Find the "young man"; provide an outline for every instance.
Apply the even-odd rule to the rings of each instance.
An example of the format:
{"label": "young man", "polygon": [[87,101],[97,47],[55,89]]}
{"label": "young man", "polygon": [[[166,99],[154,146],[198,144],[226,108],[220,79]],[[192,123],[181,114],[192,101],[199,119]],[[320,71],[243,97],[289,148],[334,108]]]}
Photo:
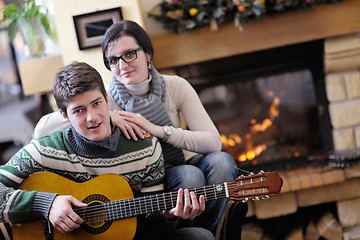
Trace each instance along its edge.
{"label": "young man", "polygon": [[[87,208],[86,204],[72,196],[46,192],[18,190],[21,183],[33,173],[46,171],[55,173],[76,182],[85,182],[97,176],[109,173],[114,173],[123,176],[144,195],[157,193],[163,191],[164,171],[164,162],[161,148],[157,138],[150,137],[136,141],[126,139],[121,133],[119,129],[111,124],[105,87],[99,73],[86,63],[74,62],[60,69],[54,80],[54,96],[58,107],[63,117],[70,122],[70,127],[65,130],[57,131],[52,134],[32,141],[18,152],[6,165],[0,166],[0,221],[7,223],[21,223],[43,218],[48,221],[58,231],[65,234],[79,228],[84,221],[73,208]],[[180,189],[178,193],[176,206],[172,209],[140,216],[135,239],[183,239],[187,237],[194,239],[214,239],[211,233],[201,228],[191,228],[175,230],[178,218],[193,219],[205,210],[204,195],[197,198],[193,192]]]}

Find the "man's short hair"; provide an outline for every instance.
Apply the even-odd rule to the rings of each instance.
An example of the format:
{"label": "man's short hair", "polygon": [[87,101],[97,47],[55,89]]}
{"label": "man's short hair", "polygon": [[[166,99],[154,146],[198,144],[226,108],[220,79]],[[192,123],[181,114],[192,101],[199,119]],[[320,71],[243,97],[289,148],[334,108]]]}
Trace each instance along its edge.
{"label": "man's short hair", "polygon": [[100,90],[106,100],[107,100],[107,96],[105,88],[103,81],[99,72],[88,64],[84,62],[79,62],[75,61],[65,66],[58,71],[55,77],[53,84],[54,97],[57,105],[60,110],[67,114],[66,110],[69,100],[73,97],[77,96],[86,92],[96,90]]}

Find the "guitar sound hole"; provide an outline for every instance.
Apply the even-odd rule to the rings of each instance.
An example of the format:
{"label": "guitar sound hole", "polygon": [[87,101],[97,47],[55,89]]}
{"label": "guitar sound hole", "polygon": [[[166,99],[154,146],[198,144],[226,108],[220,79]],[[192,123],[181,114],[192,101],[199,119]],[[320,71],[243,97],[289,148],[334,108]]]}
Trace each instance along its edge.
{"label": "guitar sound hole", "polygon": [[112,223],[111,221],[106,221],[106,210],[103,204],[104,202],[108,202],[109,200],[108,198],[102,195],[98,194],[94,194],[87,197],[83,200],[83,202],[88,204],[88,207],[84,210],[82,214],[82,218],[84,219],[84,223],[82,224],[82,228],[87,232],[93,234],[99,234],[104,232],[108,229],[109,229]]}
{"label": "guitar sound hole", "polygon": [[[92,207],[88,211],[89,207],[86,211],[85,209],[85,217],[84,222],[85,220],[86,224],[92,227],[99,227],[103,225],[105,221],[105,218],[106,214],[104,209],[101,203],[93,203],[88,206]],[[90,210],[96,206],[97,211]]]}

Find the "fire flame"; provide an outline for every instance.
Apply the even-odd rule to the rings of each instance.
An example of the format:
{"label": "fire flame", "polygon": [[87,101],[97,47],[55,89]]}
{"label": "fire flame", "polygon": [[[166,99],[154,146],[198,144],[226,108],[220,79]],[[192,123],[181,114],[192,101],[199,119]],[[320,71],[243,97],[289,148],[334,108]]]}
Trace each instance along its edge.
{"label": "fire flame", "polygon": [[[256,119],[251,119],[250,122],[251,126],[250,127],[250,132],[244,135],[245,140],[245,144],[247,144],[245,152],[238,154],[236,160],[240,162],[248,161],[252,161],[264,151],[268,148],[265,144],[254,146],[251,145],[252,136],[260,132],[264,132],[270,128],[273,124],[274,120],[279,116],[280,112],[278,108],[280,101],[279,97],[275,97],[268,111],[268,117],[262,121],[258,123]],[[226,136],[225,134],[221,134],[220,138],[224,148],[233,148],[243,143],[242,137],[237,134],[233,133]],[[272,96],[273,92],[270,92],[268,94]]]}
{"label": "fire flame", "polygon": [[224,147],[228,148],[229,147],[235,147],[237,145],[241,144],[242,140],[242,139],[239,135],[235,134],[230,134],[228,138],[225,134],[221,134],[220,137],[222,143]]}
{"label": "fire flame", "polygon": [[247,161],[251,161],[256,157],[260,155],[265,149],[266,151],[267,146],[265,145],[259,145],[255,147],[255,148],[244,153],[239,155],[237,159],[238,161],[242,162]]}
{"label": "fire flame", "polygon": [[250,128],[250,129],[252,133],[263,132],[265,131],[272,126],[273,122],[279,115],[279,110],[278,108],[280,101],[278,97],[275,97],[268,111],[269,118],[265,118],[261,123],[257,123],[256,119],[251,119],[250,122],[252,125]]}

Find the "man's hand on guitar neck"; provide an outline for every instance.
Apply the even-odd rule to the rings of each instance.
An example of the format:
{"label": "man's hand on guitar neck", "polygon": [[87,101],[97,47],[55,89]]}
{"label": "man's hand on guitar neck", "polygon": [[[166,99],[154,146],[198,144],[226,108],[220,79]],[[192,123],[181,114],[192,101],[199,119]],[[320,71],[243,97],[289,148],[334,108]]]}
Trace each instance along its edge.
{"label": "man's hand on guitar neck", "polygon": [[184,219],[193,219],[201,214],[205,209],[205,197],[202,195],[198,198],[194,192],[191,192],[187,189],[179,189],[178,192],[177,199],[177,203],[175,208],[169,210],[165,210],[163,214],[166,218],[170,219],[176,217],[178,217]]}
{"label": "man's hand on guitar neck", "polygon": [[83,223],[83,219],[74,212],[73,207],[85,208],[88,205],[84,203],[71,196],[67,196],[61,195],[63,196],[57,196],[54,200],[51,207],[49,215],[49,219],[52,224],[59,232],[64,233],[72,231],[76,229]]}

